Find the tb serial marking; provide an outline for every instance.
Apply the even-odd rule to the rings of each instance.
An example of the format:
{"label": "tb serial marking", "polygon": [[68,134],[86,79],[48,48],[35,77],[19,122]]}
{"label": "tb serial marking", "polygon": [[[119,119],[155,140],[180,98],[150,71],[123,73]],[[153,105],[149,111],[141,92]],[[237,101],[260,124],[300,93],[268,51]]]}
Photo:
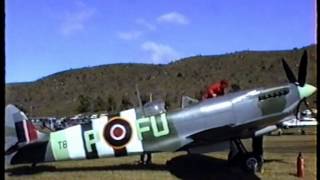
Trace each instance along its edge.
{"label": "tb serial marking", "polygon": [[81,124],[51,133],[44,133],[35,129],[24,113],[11,104],[6,107],[5,133],[6,137],[5,150],[5,157],[8,164],[34,163],[80,159],[87,159],[138,154],[146,152],[166,152],[186,151],[193,153],[202,153],[211,152],[223,148],[228,148],[230,144],[237,149],[238,153],[230,152],[229,161],[237,159],[249,170],[256,171],[257,164],[263,165],[260,156],[259,151],[250,153],[246,151],[240,140],[244,138],[251,138],[262,150],[262,136],[277,129],[279,125],[293,115],[299,104],[316,91],[315,87],[305,83],[307,67],[307,52],[305,51],[302,56],[299,69],[298,81],[283,58],[282,63],[290,83],[285,85],[268,88],[260,88],[235,92],[219,97],[202,101],[178,110],[166,112],[163,101],[155,101],[140,107],[122,111],[118,114],[94,119],[85,124]]}

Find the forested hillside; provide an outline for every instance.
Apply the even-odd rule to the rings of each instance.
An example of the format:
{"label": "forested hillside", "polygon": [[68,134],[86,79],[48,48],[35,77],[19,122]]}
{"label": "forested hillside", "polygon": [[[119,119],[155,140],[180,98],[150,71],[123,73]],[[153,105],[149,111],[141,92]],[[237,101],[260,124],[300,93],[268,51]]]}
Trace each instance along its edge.
{"label": "forested hillside", "polygon": [[[138,106],[138,101],[135,92],[135,85],[138,84],[142,98],[145,102],[149,98],[149,94],[152,93],[153,99],[162,99],[166,101],[170,110],[180,106],[181,95],[185,95],[196,98],[200,98],[203,90],[209,84],[224,79],[228,80],[233,88],[247,89],[258,87],[266,87],[288,82],[280,60],[284,57],[295,73],[298,74],[298,67],[303,50],[307,48],[309,58],[307,82],[316,86],[316,75],[317,71],[316,66],[316,44],[305,48],[282,51],[246,51],[210,56],[197,56],[185,58],[166,65],[136,64],[121,64],[103,65],[95,67],[76,69],[61,72],[42,78],[33,82],[23,83],[12,83],[6,85],[6,104],[11,103],[15,104],[21,107],[31,116],[66,116],[76,114],[82,112],[94,112],[103,110],[110,111],[117,111],[134,106]],[[316,102],[316,94],[309,101],[313,107]]]}

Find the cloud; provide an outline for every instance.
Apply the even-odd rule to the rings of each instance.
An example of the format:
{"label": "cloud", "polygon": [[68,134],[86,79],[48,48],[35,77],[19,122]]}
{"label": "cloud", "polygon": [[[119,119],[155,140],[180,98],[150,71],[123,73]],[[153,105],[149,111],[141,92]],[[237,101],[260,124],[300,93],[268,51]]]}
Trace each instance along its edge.
{"label": "cloud", "polygon": [[169,12],[171,13],[164,14],[158,17],[157,20],[160,23],[167,23],[180,24],[184,25],[189,24],[189,21],[186,16],[183,15],[177,12]]}
{"label": "cloud", "polygon": [[[139,30],[126,31],[118,32],[117,33],[118,38],[122,39],[123,40],[133,40],[137,39],[147,33],[151,31],[155,31],[157,27],[156,26],[155,24],[149,22],[143,18],[139,18],[135,20],[135,22],[136,24],[141,26]],[[155,20],[159,22],[160,23],[165,23],[184,24],[189,24],[189,20],[183,15],[179,13],[175,12],[169,12],[171,13],[164,14],[160,16]]]}
{"label": "cloud", "polygon": [[76,5],[76,9],[67,13],[64,18],[61,24],[60,31],[63,35],[68,35],[81,31],[85,29],[86,24],[89,20],[94,15],[95,11],[95,9],[90,8],[85,4],[81,2],[77,2]]}
{"label": "cloud", "polygon": [[143,30],[135,30],[122,32],[118,32],[117,35],[120,39],[127,40],[133,40],[137,39],[149,31],[154,31],[156,28],[156,26],[148,22],[144,19],[142,18],[138,18],[140,19],[136,19],[135,22],[137,24],[143,26]]}
{"label": "cloud", "polygon": [[142,34],[142,32],[140,31],[129,31],[125,32],[118,32],[117,34],[120,39],[127,40],[133,40],[139,38]]}
{"label": "cloud", "polygon": [[151,59],[154,64],[165,63],[167,63],[177,58],[178,58],[179,53],[171,47],[167,45],[162,44],[150,41],[149,41],[142,43],[141,48],[145,51],[146,51],[150,53]]}
{"label": "cloud", "polygon": [[136,23],[143,26],[147,29],[153,31],[156,29],[156,26],[148,22],[144,19],[142,18],[140,18],[136,20]]}

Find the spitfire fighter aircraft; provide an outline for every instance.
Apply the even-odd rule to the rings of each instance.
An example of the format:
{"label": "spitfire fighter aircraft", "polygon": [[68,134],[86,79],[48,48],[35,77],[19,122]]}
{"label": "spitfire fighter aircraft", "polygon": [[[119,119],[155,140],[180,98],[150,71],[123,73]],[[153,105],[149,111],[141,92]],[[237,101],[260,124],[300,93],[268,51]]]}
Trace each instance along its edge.
{"label": "spitfire fighter aircraft", "polygon": [[283,66],[290,83],[270,88],[260,88],[235,92],[212,99],[208,99],[174,111],[166,111],[162,101],[155,101],[140,107],[121,111],[120,113],[99,118],[93,119],[88,123],[76,125],[62,130],[45,134],[35,129],[24,113],[11,104],[6,107],[5,132],[6,139],[5,146],[5,153],[6,161],[11,165],[29,163],[35,165],[36,163],[71,160],[76,160],[135,155],[144,153],[167,152],[186,151],[190,153],[203,153],[215,151],[224,148],[234,148],[239,152],[235,154],[229,153],[229,159],[230,163],[235,159],[249,170],[256,171],[257,164],[262,163],[263,159],[256,156],[260,152],[247,152],[240,140],[246,138],[253,138],[253,143],[262,148],[262,136],[278,128],[277,125],[287,120],[295,111],[299,104],[316,91],[316,87],[306,84],[307,56],[306,50],[301,58],[298,81],[286,62],[282,59]]}

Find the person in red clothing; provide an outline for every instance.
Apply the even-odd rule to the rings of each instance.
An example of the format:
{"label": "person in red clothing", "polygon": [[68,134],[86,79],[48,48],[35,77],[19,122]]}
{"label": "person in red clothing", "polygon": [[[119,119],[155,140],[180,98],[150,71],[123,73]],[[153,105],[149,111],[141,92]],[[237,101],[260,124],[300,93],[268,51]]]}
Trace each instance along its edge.
{"label": "person in red clothing", "polygon": [[213,85],[210,85],[205,93],[204,95],[203,93],[202,99],[207,99],[212,98],[223,95],[225,94],[225,90],[228,86],[228,82],[225,80],[221,80],[220,82],[212,84]]}

